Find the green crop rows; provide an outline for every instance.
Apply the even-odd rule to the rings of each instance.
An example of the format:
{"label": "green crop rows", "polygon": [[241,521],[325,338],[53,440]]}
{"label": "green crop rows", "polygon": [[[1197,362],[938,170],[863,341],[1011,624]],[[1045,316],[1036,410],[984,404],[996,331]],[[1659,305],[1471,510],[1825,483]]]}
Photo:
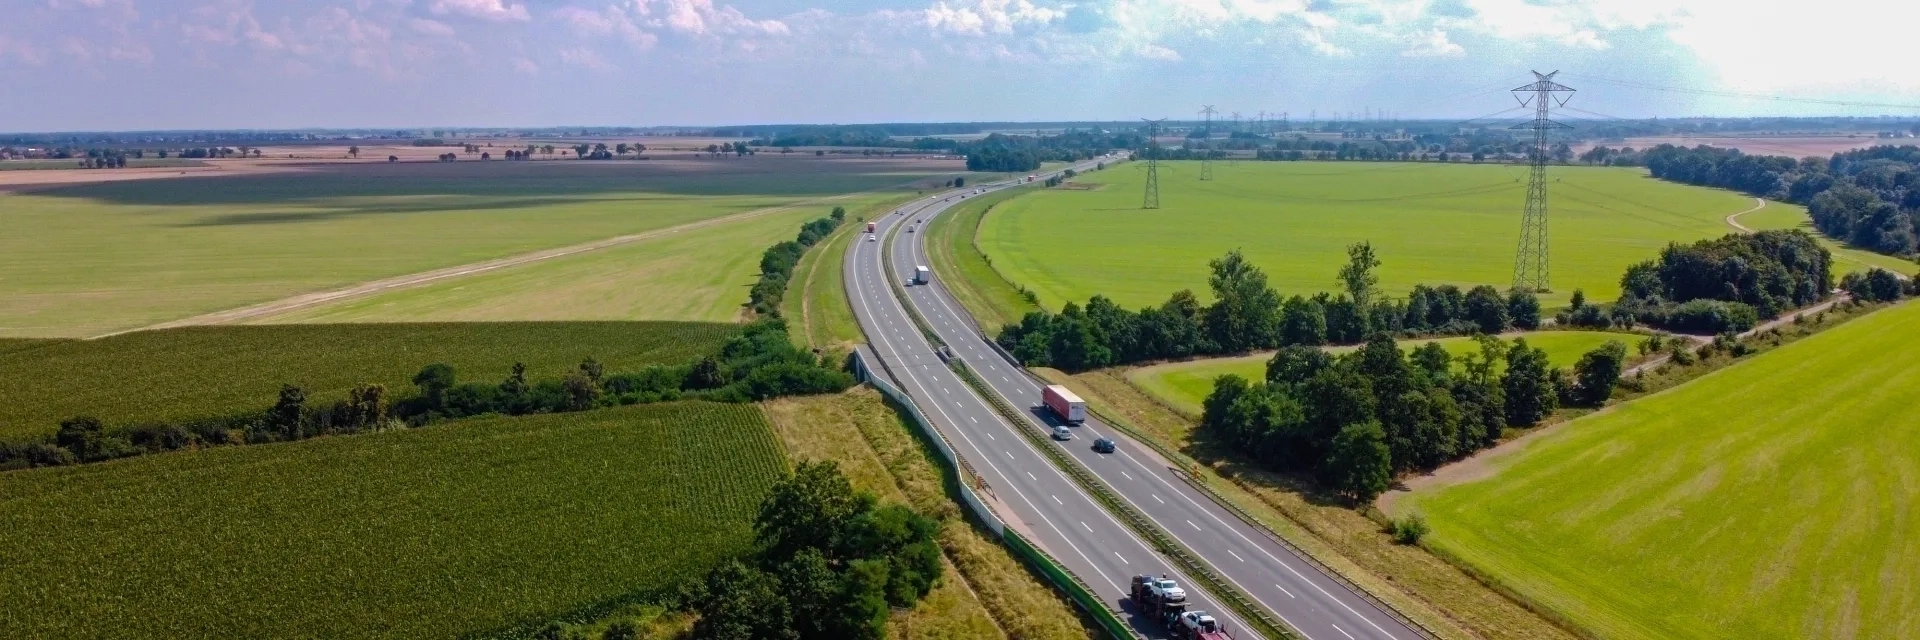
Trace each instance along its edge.
{"label": "green crop rows", "polygon": [[193,419],[264,409],[272,404],[282,383],[306,385],[310,396],[332,400],[359,383],[383,383],[394,393],[411,392],[411,377],[424,365],[441,362],[453,365],[462,380],[497,380],[506,376],[515,360],[527,363],[530,377],[558,377],[591,355],[613,372],[655,363],[682,363],[715,350],[739,327],[725,324],[662,322],[569,322],[561,323],[485,323],[249,326],[192,328],[132,333],[98,340],[0,344],[0,439],[36,438],[53,432],[61,419],[88,413],[114,425],[153,420]]}
{"label": "green crop rows", "polygon": [[750,521],[766,489],[784,472],[783,456],[764,417],[755,406],[689,402],[625,407],[585,413],[487,419],[384,433],[143,457],[120,462],[0,473],[0,627],[10,637],[268,637],[443,638],[491,632],[648,597],[702,574],[714,559],[742,550],[751,540]]}

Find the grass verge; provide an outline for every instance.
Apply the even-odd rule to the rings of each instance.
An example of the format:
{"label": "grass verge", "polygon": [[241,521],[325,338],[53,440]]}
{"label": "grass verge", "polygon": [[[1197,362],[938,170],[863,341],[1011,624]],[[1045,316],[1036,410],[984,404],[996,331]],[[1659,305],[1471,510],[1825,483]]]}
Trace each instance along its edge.
{"label": "grass verge", "polygon": [[1039,305],[1029,301],[1021,291],[993,268],[990,258],[978,249],[975,240],[983,218],[995,205],[1030,191],[1026,188],[1014,188],[983,195],[969,201],[955,210],[938,217],[919,231],[929,235],[923,239],[934,269],[948,290],[988,332],[996,331],[1003,324],[1017,323],[1027,312],[1040,310]]}
{"label": "grass verge", "polygon": [[846,293],[844,282],[845,254],[854,239],[864,234],[864,222],[891,213],[895,208],[920,197],[919,192],[897,194],[868,202],[849,210],[849,219],[826,240],[804,255],[795,269],[795,279],[781,305],[782,316],[787,319],[790,333],[795,344],[804,344],[824,352],[850,352],[863,338]]}
{"label": "grass verge", "polygon": [[[968,523],[943,487],[940,472],[928,456],[934,455],[911,433],[912,426],[873,389],[861,387],[844,394],[775,400],[765,404],[792,458],[836,459],[854,483],[883,495],[899,497],[918,510],[942,520],[940,544],[959,576],[935,592],[952,596],[938,605],[933,597],[909,614],[896,614],[895,637],[931,638],[1002,637],[1055,640],[1082,639],[1098,636],[1073,607],[988,535]],[[973,607],[989,617],[992,628],[980,627],[969,612]],[[974,602],[969,606],[960,600],[963,594]],[[850,437],[849,425],[860,437]]]}
{"label": "grass verge", "polygon": [[0,599],[0,627],[19,637],[326,637],[401,638],[499,635],[557,618],[594,617],[653,597],[664,576],[701,575],[716,558],[743,550],[751,540],[750,521],[765,492],[787,467],[764,416],[753,406],[686,401],[579,413],[488,419],[385,433],[147,457],[99,464],[0,473]]}

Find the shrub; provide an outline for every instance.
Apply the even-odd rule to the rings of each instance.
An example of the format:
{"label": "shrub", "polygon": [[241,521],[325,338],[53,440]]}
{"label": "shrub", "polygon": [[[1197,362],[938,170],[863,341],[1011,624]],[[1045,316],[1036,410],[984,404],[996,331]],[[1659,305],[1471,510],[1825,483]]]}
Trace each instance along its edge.
{"label": "shrub", "polygon": [[1390,529],[1394,543],[1406,545],[1416,544],[1431,530],[1421,513],[1413,512],[1392,521]]}

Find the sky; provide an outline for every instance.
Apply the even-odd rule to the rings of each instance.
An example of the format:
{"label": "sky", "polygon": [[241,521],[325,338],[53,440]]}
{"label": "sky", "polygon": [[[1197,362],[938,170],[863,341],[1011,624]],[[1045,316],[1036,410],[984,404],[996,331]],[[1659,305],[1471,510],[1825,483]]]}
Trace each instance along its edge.
{"label": "sky", "polygon": [[[1555,79],[1574,88],[1567,117],[1594,120],[1695,115],[1920,115],[1920,81],[1909,46],[1920,25],[1920,3],[1877,0],[1110,0],[244,0],[0,0],[0,131],[477,126],[705,126],[734,124],[1183,119],[1206,103],[1247,120],[1284,112],[1293,121],[1382,113],[1407,119],[1520,116],[1509,90],[1532,80],[1531,70],[1561,72]],[[1852,103],[1821,104],[1772,97]]]}

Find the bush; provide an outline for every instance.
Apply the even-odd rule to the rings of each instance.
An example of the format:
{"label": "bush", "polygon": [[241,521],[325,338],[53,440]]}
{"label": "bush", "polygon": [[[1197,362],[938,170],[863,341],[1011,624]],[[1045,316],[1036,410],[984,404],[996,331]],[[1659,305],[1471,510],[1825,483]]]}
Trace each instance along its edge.
{"label": "bush", "polygon": [[1421,513],[1413,512],[1392,521],[1390,528],[1391,535],[1395,543],[1405,545],[1415,545],[1431,530]]}
{"label": "bush", "polygon": [[1661,312],[1659,324],[1676,331],[1705,335],[1729,332],[1744,332],[1754,327],[1758,322],[1758,314],[1753,306],[1744,303],[1700,299],[1676,305]]}

